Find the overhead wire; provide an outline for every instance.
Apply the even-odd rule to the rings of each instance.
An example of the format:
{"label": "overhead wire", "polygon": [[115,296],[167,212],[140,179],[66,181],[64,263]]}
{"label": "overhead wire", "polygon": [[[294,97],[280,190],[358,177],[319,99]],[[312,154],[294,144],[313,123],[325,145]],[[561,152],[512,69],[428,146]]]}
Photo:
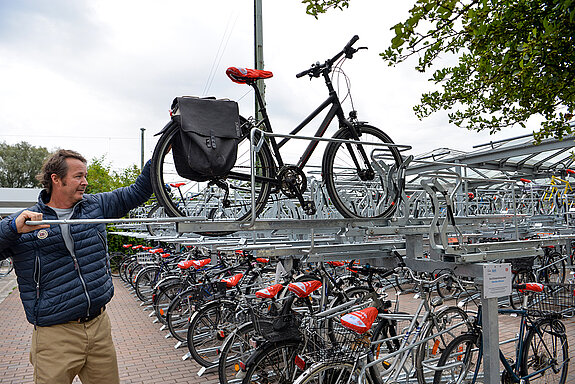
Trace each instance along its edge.
{"label": "overhead wire", "polygon": [[239,17],[239,12],[236,12],[234,21],[232,23],[233,12],[228,19],[224,32],[219,44],[217,52],[212,63],[208,78],[204,87],[202,94],[202,96],[206,96],[210,89],[218,69],[231,37],[236,24]]}

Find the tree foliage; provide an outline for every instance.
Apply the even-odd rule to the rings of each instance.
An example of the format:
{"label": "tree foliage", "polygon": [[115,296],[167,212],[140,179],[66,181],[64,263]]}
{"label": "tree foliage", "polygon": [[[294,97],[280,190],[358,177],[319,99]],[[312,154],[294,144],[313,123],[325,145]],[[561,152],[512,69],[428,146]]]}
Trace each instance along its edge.
{"label": "tree foliage", "polygon": [[106,163],[105,156],[93,159],[89,162],[87,179],[89,184],[86,193],[94,193],[107,192],[134,183],[140,172],[139,168],[135,164],[128,168],[123,169],[119,172],[112,169],[110,164]]}
{"label": "tree foliage", "polygon": [[39,172],[44,161],[49,154],[49,152],[46,148],[33,146],[26,142],[21,142],[11,146],[3,141],[0,145],[0,187],[9,188],[22,188],[41,187],[41,183],[35,178]]}
{"label": "tree foliage", "polygon": [[[539,139],[552,136],[560,138],[573,132],[575,127],[570,123],[575,107],[575,7],[575,0],[416,0],[408,19],[391,28],[395,33],[390,46],[380,55],[391,65],[396,65],[413,56],[418,58],[416,70],[426,72],[442,58],[454,59],[455,65],[434,69],[430,79],[441,89],[423,94],[419,105],[414,107],[417,116],[422,118],[440,110],[447,110],[451,122],[467,129],[496,131],[517,124],[525,127],[528,120],[536,115],[543,119],[537,135]],[[308,5],[308,13],[316,15],[349,2],[341,0],[320,1],[304,0]]]}
{"label": "tree foliage", "polygon": [[348,0],[305,0],[301,2],[306,4],[306,13],[310,14],[317,18],[319,14],[326,13],[329,9],[333,8],[342,10],[350,5]]}

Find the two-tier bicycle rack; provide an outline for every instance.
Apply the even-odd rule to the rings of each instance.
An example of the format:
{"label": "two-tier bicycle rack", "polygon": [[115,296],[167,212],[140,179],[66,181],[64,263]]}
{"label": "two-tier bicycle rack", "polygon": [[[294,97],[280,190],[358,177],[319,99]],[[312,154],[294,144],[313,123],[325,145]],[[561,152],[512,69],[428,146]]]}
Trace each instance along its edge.
{"label": "two-tier bicycle rack", "polygon": [[[376,265],[392,267],[396,262],[395,251],[403,255],[407,265],[415,270],[429,272],[439,269],[451,269],[458,275],[470,277],[482,285],[484,267],[504,260],[541,255],[545,246],[564,247],[569,254],[575,234],[569,212],[560,215],[536,216],[532,206],[523,211],[518,208],[517,192],[521,189],[521,182],[512,178],[466,177],[465,163],[449,161],[418,162],[408,157],[395,172],[400,177],[417,174],[406,186],[395,217],[384,219],[364,219],[342,218],[331,213],[315,219],[271,218],[254,218],[248,222],[226,221],[211,221],[199,218],[136,218],[112,220],[64,220],[42,221],[49,224],[74,223],[115,223],[117,228],[125,230],[118,234],[184,245],[199,245],[222,251],[243,250],[252,251],[258,257],[268,257],[282,260],[289,268],[290,260],[296,258],[310,261],[355,260]],[[484,355],[499,356],[498,298],[487,298],[482,294],[483,315]],[[153,237],[137,230],[137,225],[176,223],[177,233],[169,237]],[[499,360],[493,357],[484,361],[484,381],[489,384],[499,383]],[[467,197],[471,190],[505,198],[506,206],[490,204],[488,208],[479,199],[471,203]],[[223,232],[235,232],[227,237],[207,237],[193,234]],[[564,152],[565,143],[552,142],[544,148]],[[252,163],[259,144],[252,138]],[[319,184],[312,198],[318,201],[322,198]],[[480,242],[475,240],[495,237],[504,241]],[[371,155],[377,171],[377,154]],[[296,136],[292,138],[319,140],[315,138]],[[474,215],[468,215],[471,206],[475,206]],[[540,238],[532,238],[541,233],[547,234]],[[276,206],[277,213],[286,210]],[[262,137],[270,133],[260,132]],[[327,142],[334,139],[319,139]],[[397,146],[404,150],[408,146]]]}

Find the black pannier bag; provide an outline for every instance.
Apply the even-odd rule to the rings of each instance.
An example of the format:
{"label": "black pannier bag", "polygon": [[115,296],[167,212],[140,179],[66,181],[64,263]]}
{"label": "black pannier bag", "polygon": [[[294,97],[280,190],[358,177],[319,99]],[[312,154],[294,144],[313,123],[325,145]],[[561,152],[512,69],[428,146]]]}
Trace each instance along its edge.
{"label": "black pannier bag", "polygon": [[177,173],[184,178],[195,181],[204,181],[212,179],[225,177],[234,165],[237,158],[237,145],[241,135],[238,104],[234,101],[209,98],[185,97],[177,97],[172,105],[173,114],[172,118],[180,127],[180,132],[174,135],[172,143],[172,152]]}

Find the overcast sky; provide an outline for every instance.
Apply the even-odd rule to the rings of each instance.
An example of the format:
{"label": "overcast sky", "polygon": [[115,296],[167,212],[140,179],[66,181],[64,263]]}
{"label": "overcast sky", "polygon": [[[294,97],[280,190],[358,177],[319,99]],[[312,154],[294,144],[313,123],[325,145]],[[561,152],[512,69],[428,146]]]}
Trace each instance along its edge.
{"label": "overcast sky", "polygon": [[[251,116],[253,99],[248,87],[232,83],[224,74],[228,66],[253,67],[253,0],[0,0],[0,140],[12,144],[23,141],[52,150],[59,147],[78,150],[89,159],[102,156],[117,169],[140,163],[140,128],[145,128],[145,157],[150,158],[157,138],[153,137],[169,120],[169,108],[174,97],[184,95],[225,97],[239,101],[242,115]],[[335,54],[355,33],[361,38],[355,46],[367,46],[369,50],[360,52],[342,67],[350,80],[354,105],[360,117],[388,133],[395,142],[412,146],[411,154],[418,154],[442,147],[469,151],[475,144],[530,133],[524,129],[507,130],[495,136],[470,132],[448,124],[446,115],[441,113],[421,121],[415,117],[412,109],[423,91],[431,89],[427,74],[419,74],[413,69],[414,61],[390,68],[378,55],[387,48],[392,35],[390,28],[406,17],[412,1],[364,0],[353,1],[351,7],[343,12],[335,11],[316,19],[305,14],[305,7],[297,0],[263,0],[263,13],[265,69],[272,71],[275,77],[266,81],[266,97],[275,132],[287,133],[326,97],[325,87],[321,80],[296,79],[295,74]]]}

